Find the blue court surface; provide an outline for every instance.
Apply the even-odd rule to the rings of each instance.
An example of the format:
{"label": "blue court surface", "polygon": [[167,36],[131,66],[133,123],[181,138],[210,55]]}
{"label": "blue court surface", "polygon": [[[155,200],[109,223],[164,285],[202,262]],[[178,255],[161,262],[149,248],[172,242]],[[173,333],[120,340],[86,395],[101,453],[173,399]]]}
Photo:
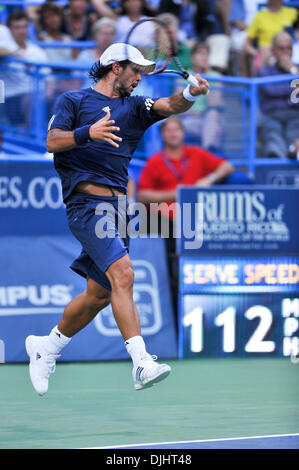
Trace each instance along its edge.
{"label": "blue court surface", "polygon": [[279,435],[257,436],[234,438],[200,440],[169,442],[139,444],[130,446],[103,447],[100,449],[299,449],[299,433],[297,434],[285,434]]}

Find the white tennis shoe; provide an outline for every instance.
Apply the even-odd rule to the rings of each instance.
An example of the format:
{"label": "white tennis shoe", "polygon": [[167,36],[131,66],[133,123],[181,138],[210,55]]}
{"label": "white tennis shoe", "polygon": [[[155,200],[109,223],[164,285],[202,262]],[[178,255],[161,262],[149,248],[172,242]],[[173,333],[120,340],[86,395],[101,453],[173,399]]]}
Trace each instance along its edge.
{"label": "white tennis shoe", "polygon": [[39,395],[44,395],[48,390],[48,383],[50,374],[55,372],[56,364],[56,360],[61,354],[50,354],[46,352],[43,346],[43,343],[46,336],[37,336],[31,335],[26,338],[25,345],[27,353],[30,359],[29,370],[31,381],[34,388]]}
{"label": "white tennis shoe", "polygon": [[151,355],[147,353],[137,366],[133,367],[133,371],[132,373],[135,390],[140,390],[151,387],[156,383],[161,381],[165,379],[169,375],[171,371],[171,367],[166,364],[160,364],[156,362],[158,356]]}

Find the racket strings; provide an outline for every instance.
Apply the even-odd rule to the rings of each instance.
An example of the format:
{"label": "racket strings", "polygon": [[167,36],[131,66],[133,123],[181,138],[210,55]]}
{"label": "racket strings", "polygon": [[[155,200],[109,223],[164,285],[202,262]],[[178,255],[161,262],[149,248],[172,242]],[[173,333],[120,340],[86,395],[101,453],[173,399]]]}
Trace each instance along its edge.
{"label": "racket strings", "polygon": [[173,45],[168,30],[153,20],[150,25],[152,29],[151,34],[146,35],[144,30],[145,24],[141,23],[135,27],[128,39],[128,43],[138,48],[143,55],[145,59],[156,62],[156,68],[155,73],[164,68],[169,63],[171,58],[173,55]]}

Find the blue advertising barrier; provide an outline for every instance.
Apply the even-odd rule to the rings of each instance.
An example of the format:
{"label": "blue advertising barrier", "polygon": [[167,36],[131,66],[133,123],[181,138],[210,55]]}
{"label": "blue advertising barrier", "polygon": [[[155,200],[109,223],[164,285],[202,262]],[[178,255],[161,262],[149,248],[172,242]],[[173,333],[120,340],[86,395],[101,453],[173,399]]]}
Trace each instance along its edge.
{"label": "blue advertising barrier", "polygon": [[279,164],[270,166],[268,165],[261,165],[256,167],[255,180],[257,184],[270,185],[281,186],[288,185],[292,185],[298,188],[299,186],[299,162],[287,162],[285,165]]}
{"label": "blue advertising barrier", "polygon": [[8,234],[29,235],[71,234],[67,224],[62,196],[60,179],[54,168],[53,162],[48,160],[20,160],[21,161],[11,160],[0,160],[0,212],[1,216],[0,235]]}
{"label": "blue advertising barrier", "polygon": [[[71,299],[86,289],[86,281],[68,268],[80,252],[80,246],[68,229],[63,203],[61,197],[59,180],[54,170],[52,162],[41,162],[34,164],[30,162],[0,162],[0,350],[0,362],[22,362],[28,360],[25,350],[24,342],[27,334],[47,335],[52,327],[59,322],[65,307]],[[140,317],[142,332],[149,352],[164,358],[176,357],[176,334],[171,303],[164,239],[132,239],[130,252],[135,272],[134,298]],[[75,336],[63,352],[61,361],[117,360],[129,358],[113,316],[110,305],[98,314],[92,322]]]}
{"label": "blue advertising barrier", "polygon": [[219,186],[204,189],[198,188],[181,187],[178,192],[178,202],[181,213],[179,231],[181,236],[177,238],[177,250],[179,255],[230,255],[234,254],[251,255],[274,255],[278,253],[289,254],[295,254],[299,252],[299,243],[298,234],[299,222],[297,217],[299,206],[298,189],[286,186],[275,187],[254,185],[250,186]]}

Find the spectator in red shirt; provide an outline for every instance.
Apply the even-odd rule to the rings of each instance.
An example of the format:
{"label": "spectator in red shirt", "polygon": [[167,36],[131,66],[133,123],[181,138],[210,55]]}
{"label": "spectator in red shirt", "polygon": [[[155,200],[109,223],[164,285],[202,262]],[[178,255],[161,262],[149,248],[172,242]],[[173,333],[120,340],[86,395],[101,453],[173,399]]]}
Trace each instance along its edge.
{"label": "spectator in red shirt", "polygon": [[160,202],[166,202],[170,204],[176,200],[176,190],[178,185],[194,185],[198,187],[206,187],[221,182],[235,171],[234,167],[224,159],[217,157],[211,153],[199,147],[184,145],[184,138],[185,134],[183,125],[179,117],[175,116],[168,119],[162,123],[161,128],[164,147],[162,151],[152,156],[146,163],[140,176],[138,188],[138,200],[143,203]]}

